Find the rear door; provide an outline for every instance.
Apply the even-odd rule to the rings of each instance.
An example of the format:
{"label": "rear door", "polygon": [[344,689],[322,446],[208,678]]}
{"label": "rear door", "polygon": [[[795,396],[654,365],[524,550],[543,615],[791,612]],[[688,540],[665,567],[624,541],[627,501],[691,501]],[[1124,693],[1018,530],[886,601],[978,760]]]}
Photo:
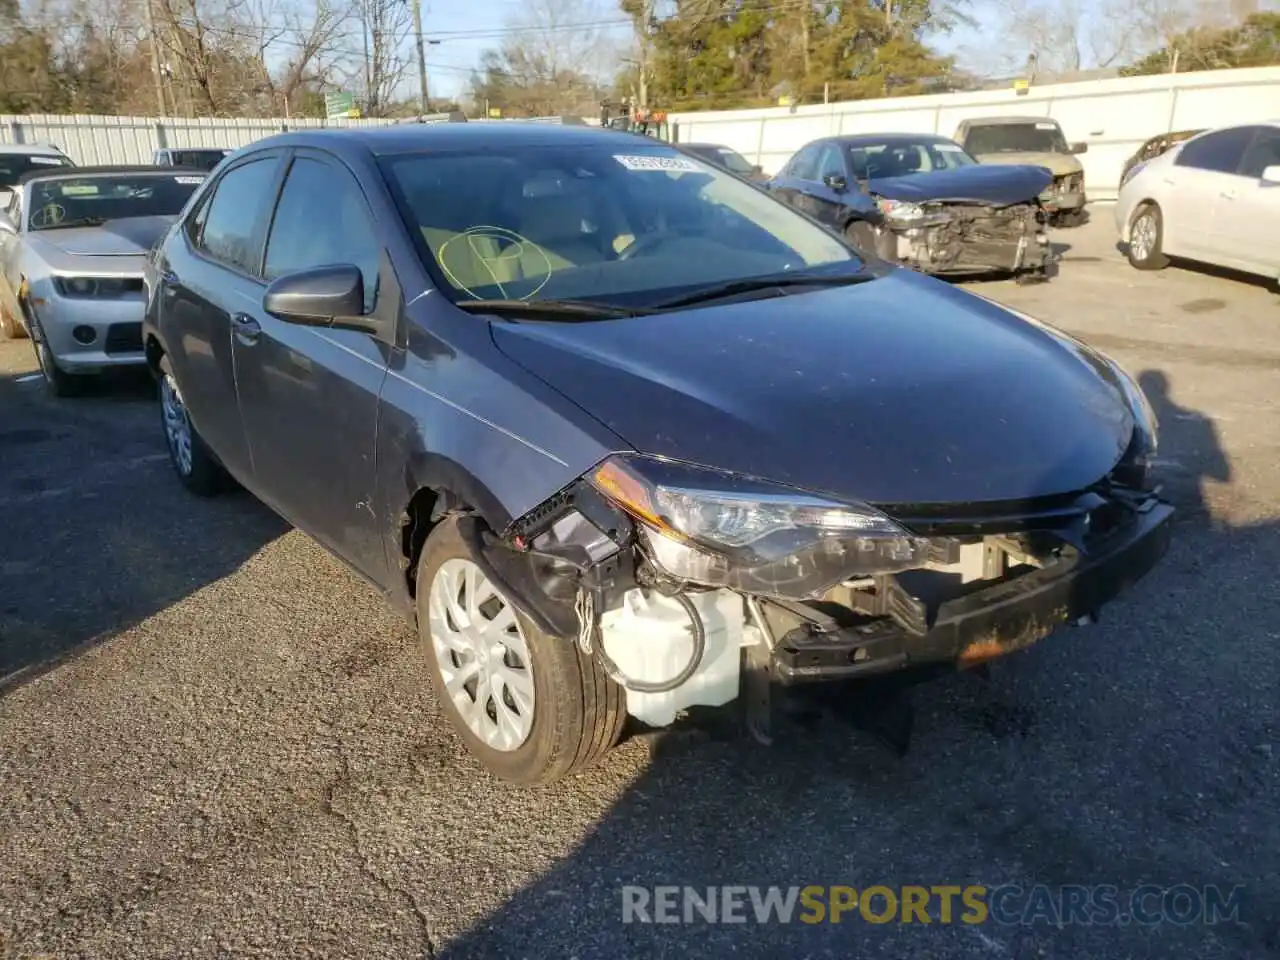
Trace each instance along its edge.
{"label": "rear door", "polygon": [[[233,346],[238,393],[253,462],[255,491],[290,521],[319,540],[363,574],[380,583],[385,579],[385,553],[373,506],[376,472],[375,456],[379,397],[393,343],[380,341],[368,333],[296,325],[271,316],[261,308],[261,294],[253,304],[244,304],[233,322]],[[266,242],[262,278],[268,283],[287,274],[318,266],[352,264],[362,269],[366,314],[373,313],[387,297],[400,295],[394,283],[380,290],[380,268],[383,250],[369,205],[356,178],[339,160],[319,151],[299,150],[291,158]]]}
{"label": "rear door", "polygon": [[218,178],[210,193],[204,195],[185,226],[166,247],[157,271],[159,324],[168,357],[192,423],[215,454],[234,476],[252,486],[252,463],[237,400],[232,351],[232,317],[260,303],[264,286],[259,275],[269,213],[281,170],[283,153],[277,149],[248,155]]}
{"label": "rear door", "polygon": [[1225,236],[1231,217],[1229,205],[1237,201],[1242,178],[1238,175],[1245,151],[1257,129],[1254,125],[1221,129],[1187,142],[1180,150],[1173,163],[1165,165],[1159,173],[1165,181],[1165,202],[1162,206],[1164,225],[1164,248],[1166,252],[1214,263],[1222,263],[1227,245]]}
{"label": "rear door", "polygon": [[768,189],[781,199],[800,210],[811,213],[814,205],[810,200],[808,194],[812,186],[811,180],[816,173],[818,159],[822,149],[822,143],[815,143],[804,146],[768,184]]}

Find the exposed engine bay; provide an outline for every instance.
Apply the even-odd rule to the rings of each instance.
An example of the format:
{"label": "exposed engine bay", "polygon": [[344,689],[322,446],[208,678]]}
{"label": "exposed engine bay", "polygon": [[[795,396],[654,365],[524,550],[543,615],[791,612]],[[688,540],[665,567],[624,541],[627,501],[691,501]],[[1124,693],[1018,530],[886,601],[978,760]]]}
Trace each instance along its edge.
{"label": "exposed engine bay", "polygon": [[959,275],[992,272],[1010,273],[1024,279],[1049,279],[1054,261],[1047,230],[1049,215],[1038,201],[999,207],[977,202],[940,201],[906,204],[880,199],[877,204],[884,215],[883,232],[896,240],[896,246],[889,242],[881,255],[928,274],[939,275]]}
{"label": "exposed engine bay", "polygon": [[[694,504],[679,466],[637,457],[610,457],[595,471],[498,534],[467,518],[462,529],[479,564],[541,631],[577,644],[625,689],[628,713],[650,726],[667,726],[691,706],[719,707],[741,697],[749,728],[760,740],[770,740],[771,690],[778,685],[845,679],[928,665],[971,666],[1034,642],[1065,624],[1090,621],[1098,607],[1153,566],[1167,547],[1170,508],[1124,463],[1090,490],[1023,503],[883,512],[877,508],[831,507],[823,501],[789,507],[787,516],[763,493],[745,489]],[[708,509],[720,511],[715,547],[698,533]]]}

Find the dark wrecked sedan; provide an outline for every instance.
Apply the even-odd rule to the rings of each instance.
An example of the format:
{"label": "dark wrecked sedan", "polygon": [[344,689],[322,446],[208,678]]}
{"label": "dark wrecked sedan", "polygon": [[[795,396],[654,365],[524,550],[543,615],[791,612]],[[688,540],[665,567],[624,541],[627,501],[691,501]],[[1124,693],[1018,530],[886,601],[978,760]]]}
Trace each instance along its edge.
{"label": "dark wrecked sedan", "polygon": [[1150,489],[1147,470],[1157,423],[1135,382],[1111,361],[1058,331],[923,275],[861,258],[846,242],[742,180],[650,138],[580,128],[473,124],[291,133],[260,141],[228,157],[167,236],[150,265],[145,351],[160,384],[162,423],[177,475],[195,494],[215,494],[233,478],[349,564],[414,622],[442,707],[465,744],[497,775],[516,782],[551,781],[596,759],[614,745],[627,715],[660,727],[691,706],[741,703],[753,731],[767,736],[774,689],[924,666],[976,664],[1087,616],[1149,570],[1166,549],[1171,510]]}
{"label": "dark wrecked sedan", "polygon": [[769,183],[769,190],[798,209],[845,233],[854,243],[890,261],[902,263],[928,274],[954,276],[1004,272],[1024,280],[1048,278],[1053,262],[1047,231],[1048,217],[1038,198],[1052,179],[1051,171],[1037,166],[984,166],[948,138],[923,134],[843,136],[816,141],[802,148]]}

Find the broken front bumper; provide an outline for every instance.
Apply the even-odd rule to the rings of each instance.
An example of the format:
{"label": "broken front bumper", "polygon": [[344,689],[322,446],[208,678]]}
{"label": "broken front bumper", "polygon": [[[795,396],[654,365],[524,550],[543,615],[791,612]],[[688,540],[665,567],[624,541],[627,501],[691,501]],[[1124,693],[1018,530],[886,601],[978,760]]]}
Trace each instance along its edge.
{"label": "broken front bumper", "polygon": [[1130,523],[1088,553],[1076,552],[1073,556],[939,605],[915,631],[905,628],[897,618],[885,617],[864,625],[825,632],[799,630],[778,639],[766,670],[779,684],[845,679],[940,663],[968,666],[1029,645],[1063,626],[1089,616],[1149,572],[1168,549],[1173,508],[1152,497]]}
{"label": "broken front bumper", "polygon": [[956,205],[943,212],[935,212],[928,221],[917,225],[892,223],[886,226],[887,237],[882,255],[930,275],[949,276],[995,273],[1050,275],[1055,261],[1046,227],[1047,213],[1032,204],[994,210],[967,205]]}

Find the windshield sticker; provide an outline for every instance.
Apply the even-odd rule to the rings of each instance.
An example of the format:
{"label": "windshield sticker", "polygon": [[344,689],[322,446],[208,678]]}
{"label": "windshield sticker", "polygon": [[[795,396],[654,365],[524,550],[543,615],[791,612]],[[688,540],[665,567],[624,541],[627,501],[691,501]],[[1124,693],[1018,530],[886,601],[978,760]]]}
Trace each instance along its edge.
{"label": "windshield sticker", "polygon": [[941,143],[934,146],[939,152],[946,153],[956,153],[954,154],[964,153],[963,148],[955,144]]}
{"label": "windshield sticker", "polygon": [[186,185],[200,184],[204,179],[200,177],[190,176],[177,176],[173,178],[176,183]]}
{"label": "windshield sticker", "polygon": [[1056,129],[1056,123],[1052,122],[1038,122],[1036,125],[1036,129],[1045,130],[1051,130]]}
{"label": "windshield sticker", "polygon": [[694,162],[686,158],[670,156],[614,155],[614,159],[626,169],[634,171],[667,172],[701,172],[701,168]]}
{"label": "windshield sticker", "polygon": [[58,166],[62,166],[64,162],[62,158],[57,157],[37,156],[32,156],[28,158],[31,163],[36,164]]}
{"label": "windshield sticker", "polygon": [[99,191],[96,185],[82,185],[68,184],[61,187],[61,193],[65,196],[97,195]]}

